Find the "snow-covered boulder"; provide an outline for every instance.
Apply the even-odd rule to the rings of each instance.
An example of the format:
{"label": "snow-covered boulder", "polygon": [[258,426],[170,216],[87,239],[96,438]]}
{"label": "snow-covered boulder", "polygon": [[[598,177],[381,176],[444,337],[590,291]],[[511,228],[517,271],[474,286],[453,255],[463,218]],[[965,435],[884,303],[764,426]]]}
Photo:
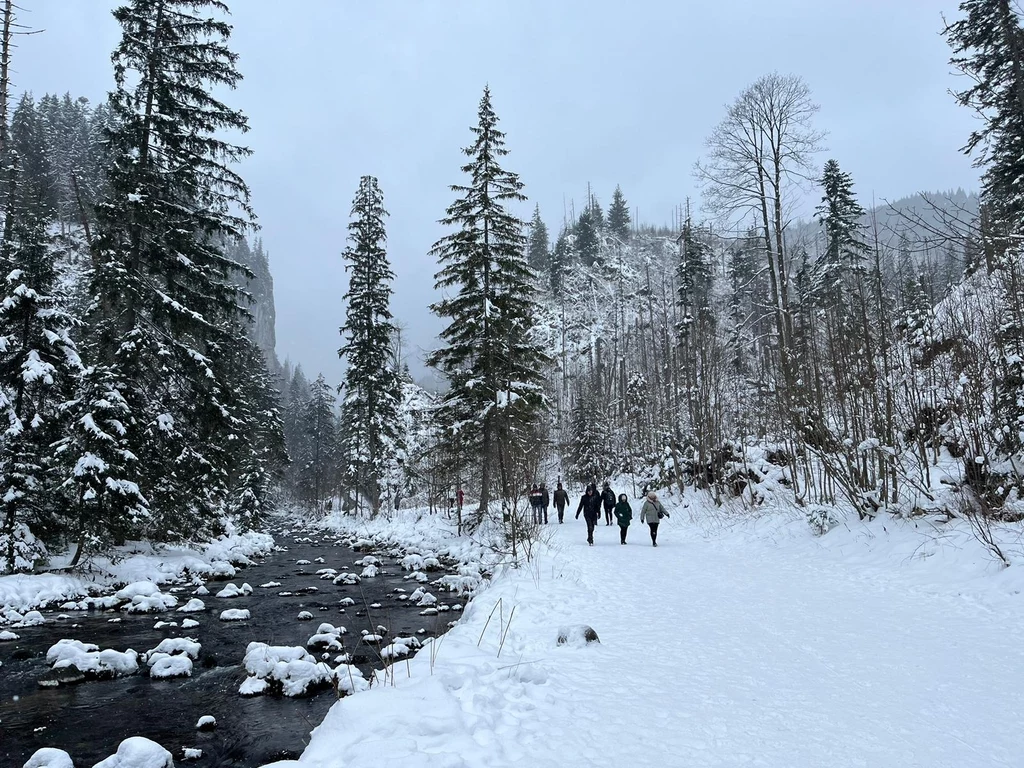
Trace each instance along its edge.
{"label": "snow-covered boulder", "polygon": [[349,597],[345,597],[338,601],[338,605],[344,607],[349,607],[353,606],[357,603],[353,598]]}
{"label": "snow-covered boulder", "polygon": [[48,747],[37,750],[24,765],[23,768],[73,768],[73,761],[69,754],[63,750]]}
{"label": "snow-covered boulder", "polygon": [[325,649],[330,651],[343,650],[343,645],[340,639],[342,635],[347,634],[347,630],[344,626],[336,627],[328,623],[322,623],[318,628],[316,633],[309,638],[306,644],[308,648]]}
{"label": "snow-covered boulder", "polygon": [[204,611],[206,608],[205,603],[201,600],[197,598],[192,598],[184,605],[176,609],[178,612],[187,613],[195,613]]}
{"label": "snow-covered boulder", "polygon": [[[232,583],[229,583],[216,593],[216,597],[222,599],[236,598],[248,594],[236,585]],[[249,591],[251,593],[251,586]]]}
{"label": "snow-covered boulder", "polygon": [[182,747],[182,759],[187,761],[200,759],[203,754],[203,750],[199,748]]}
{"label": "snow-covered boulder", "polygon": [[334,584],[339,585],[356,585],[360,583],[361,579],[359,575],[351,572],[345,572],[338,575],[333,581]]}
{"label": "snow-covered boulder", "polygon": [[570,626],[563,626],[558,630],[557,645],[567,645],[573,647],[582,647],[591,643],[600,643],[597,632],[591,627],[586,625],[574,625]]}
{"label": "snow-covered boulder", "polygon": [[[247,646],[243,664],[250,677],[241,686],[239,692],[245,695],[249,695],[278,690],[285,696],[300,696],[314,688],[332,684],[334,680],[334,672],[328,665],[318,662],[302,647],[274,646],[254,641]],[[256,681],[264,681],[263,685]]]}
{"label": "snow-covered boulder", "polygon": [[150,668],[150,678],[165,679],[179,677],[191,676],[193,669],[192,659],[184,655],[174,655],[156,654],[150,661],[152,662]]}
{"label": "snow-covered boulder", "polygon": [[10,631],[5,630],[0,632],[0,642],[8,642],[20,640],[20,636],[15,633]]}
{"label": "snow-covered boulder", "polygon": [[228,609],[221,612],[219,619],[222,621],[245,621],[250,619],[251,615],[249,609]]}
{"label": "snow-covered boulder", "polygon": [[302,621],[311,621],[313,618],[313,614],[308,611],[301,611],[297,616],[297,620]]}
{"label": "snow-covered boulder", "polygon": [[185,637],[177,638],[165,638],[153,649],[146,654],[147,660],[152,655],[156,654],[177,655],[184,655],[194,660],[197,659],[201,650],[201,644],[193,638]]}
{"label": "snow-covered boulder", "polygon": [[432,594],[428,592],[422,595],[417,603],[417,607],[427,607],[434,606],[437,602],[437,598]]}
{"label": "snow-covered boulder", "polygon": [[216,728],[217,724],[216,718],[210,715],[204,715],[199,718],[195,726],[197,730],[212,730]]}
{"label": "snow-covered boulder", "polygon": [[378,576],[380,570],[378,566],[373,564],[368,564],[370,565],[365,566],[361,573],[361,578],[372,578]]}
{"label": "snow-covered boulder", "polygon": [[192,629],[200,626],[199,622],[191,618],[187,618],[182,621],[181,626],[184,629]]}
{"label": "snow-covered boulder", "polygon": [[171,753],[158,744],[143,737],[132,737],[122,741],[115,754],[94,765],[93,768],[174,768],[173,759]]}
{"label": "snow-covered boulder", "polygon": [[157,585],[148,581],[143,581],[130,584],[115,593],[114,597],[124,603],[122,609],[132,613],[141,613],[163,611],[174,607],[178,602],[175,596],[162,593]]}
{"label": "snow-covered boulder", "polygon": [[235,577],[237,571],[232,564],[227,562],[220,561],[211,563],[210,574],[211,578],[219,580],[227,580]]}

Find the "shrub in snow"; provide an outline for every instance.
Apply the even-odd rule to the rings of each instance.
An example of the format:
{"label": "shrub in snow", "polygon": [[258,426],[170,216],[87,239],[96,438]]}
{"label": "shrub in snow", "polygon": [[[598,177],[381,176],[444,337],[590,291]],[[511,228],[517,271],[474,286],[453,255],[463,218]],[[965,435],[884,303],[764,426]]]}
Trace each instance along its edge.
{"label": "shrub in snow", "polygon": [[200,717],[195,726],[197,730],[212,730],[216,728],[217,722],[213,716],[209,715],[205,715]]}
{"label": "shrub in snow", "polygon": [[162,679],[191,676],[193,669],[192,659],[184,655],[174,655],[156,654],[149,660],[150,666],[150,678]]}
{"label": "shrub in snow", "polygon": [[[0,552],[7,553],[12,549],[14,554],[13,572],[31,572],[36,562],[47,557],[46,547],[31,532],[26,524],[19,522],[14,524],[13,531],[0,533]],[[7,557],[0,560],[0,574],[7,573]]]}
{"label": "shrub in snow", "polygon": [[575,647],[581,647],[593,643],[600,643],[599,638],[596,632],[592,627],[585,625],[574,625],[560,628],[558,633],[557,644]]}
{"label": "shrub in snow", "polygon": [[810,509],[807,514],[807,521],[814,535],[821,536],[825,534],[833,528],[840,524],[841,520],[837,513],[834,509],[823,506],[815,506]]}
{"label": "shrub in snow", "polygon": [[221,612],[219,619],[222,621],[245,621],[250,619],[251,615],[249,609],[228,609]]}
{"label": "shrub in snow", "polygon": [[156,743],[143,737],[132,737],[122,741],[115,754],[96,764],[93,768],[174,768],[172,754]]}
{"label": "shrub in snow", "polygon": [[185,605],[178,608],[177,611],[184,613],[195,613],[204,611],[206,607],[203,601],[197,598],[191,598]]}
{"label": "shrub in snow", "polygon": [[69,754],[63,750],[52,748],[41,748],[34,753],[24,765],[23,768],[73,768],[73,762]]}

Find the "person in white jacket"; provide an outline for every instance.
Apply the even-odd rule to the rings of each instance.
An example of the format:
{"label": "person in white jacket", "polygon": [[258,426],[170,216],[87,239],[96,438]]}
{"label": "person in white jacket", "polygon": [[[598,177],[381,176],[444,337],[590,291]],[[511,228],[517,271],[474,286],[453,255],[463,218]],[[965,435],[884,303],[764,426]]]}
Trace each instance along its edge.
{"label": "person in white jacket", "polygon": [[646,522],[649,526],[651,535],[652,545],[657,548],[657,533],[661,517],[670,517],[654,491],[649,491],[647,495],[641,510],[640,519],[641,523]]}

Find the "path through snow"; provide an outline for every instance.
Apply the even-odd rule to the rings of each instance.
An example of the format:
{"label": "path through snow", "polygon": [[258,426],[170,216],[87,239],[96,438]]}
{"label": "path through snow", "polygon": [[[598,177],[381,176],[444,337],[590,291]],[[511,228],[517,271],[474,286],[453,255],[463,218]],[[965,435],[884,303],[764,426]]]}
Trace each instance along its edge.
{"label": "path through snow", "polygon": [[[396,684],[340,701],[317,731],[299,765],[338,768],[372,758],[377,766],[822,766],[980,767],[1024,765],[1024,636],[1019,597],[987,602],[958,596],[956,588],[922,581],[920,571],[898,561],[880,570],[827,550],[759,542],[740,546],[737,537],[705,540],[682,520],[681,510],[662,526],[658,549],[652,548],[644,526],[632,525],[629,545],[619,545],[617,528],[598,526],[596,547],[587,547],[582,521],[553,526],[551,546],[534,567],[500,578],[472,604],[464,620],[440,645],[431,669],[428,648],[408,667],[397,666]],[[581,622],[595,627],[602,643],[583,648],[557,647],[558,626]]]}

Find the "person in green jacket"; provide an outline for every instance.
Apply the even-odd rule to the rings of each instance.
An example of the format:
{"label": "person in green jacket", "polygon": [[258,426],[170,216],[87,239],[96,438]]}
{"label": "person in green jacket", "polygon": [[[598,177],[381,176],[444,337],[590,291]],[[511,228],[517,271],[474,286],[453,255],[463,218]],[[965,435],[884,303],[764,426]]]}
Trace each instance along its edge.
{"label": "person in green jacket", "polygon": [[625,493],[619,495],[617,503],[614,508],[614,514],[620,528],[620,543],[625,546],[628,527],[632,518],[632,510]]}

